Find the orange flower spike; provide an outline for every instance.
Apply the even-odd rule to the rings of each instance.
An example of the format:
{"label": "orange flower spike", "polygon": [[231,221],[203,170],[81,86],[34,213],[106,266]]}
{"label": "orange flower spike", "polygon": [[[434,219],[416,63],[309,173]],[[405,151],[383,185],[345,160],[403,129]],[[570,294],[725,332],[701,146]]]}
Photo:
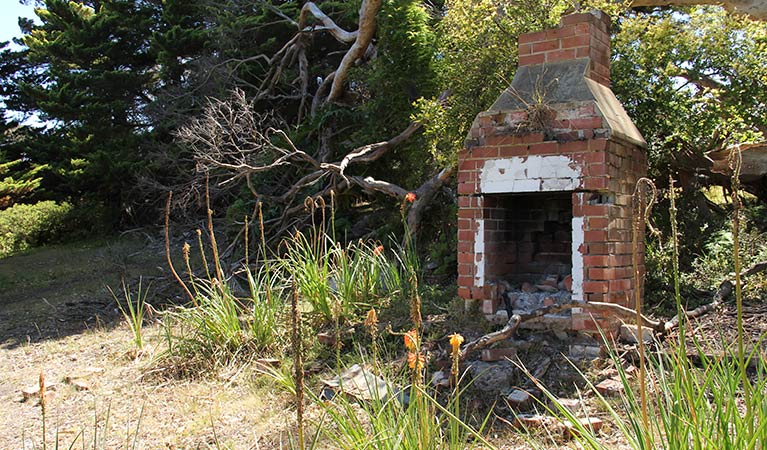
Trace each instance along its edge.
{"label": "orange flower spike", "polygon": [[414,329],[404,334],[404,344],[406,348],[410,351],[415,351],[418,347],[418,335],[417,330]]}
{"label": "orange flower spike", "polygon": [[457,333],[455,333],[449,336],[450,340],[450,344],[452,348],[452,354],[455,358],[459,353],[461,344],[464,342],[464,337]]}
{"label": "orange flower spike", "polygon": [[423,354],[409,352],[407,357],[408,361],[408,367],[416,371],[420,371],[424,369],[425,363],[425,358]]}
{"label": "orange flower spike", "polygon": [[410,192],[406,194],[405,199],[408,203],[413,203],[416,199],[416,195],[414,192]]}
{"label": "orange flower spike", "polygon": [[384,246],[382,245],[378,245],[373,251],[373,255],[376,256],[378,256],[382,254],[384,250]]}
{"label": "orange flower spike", "polygon": [[373,307],[368,312],[366,318],[364,322],[365,326],[369,328],[376,326],[378,323],[378,319],[376,311]]}

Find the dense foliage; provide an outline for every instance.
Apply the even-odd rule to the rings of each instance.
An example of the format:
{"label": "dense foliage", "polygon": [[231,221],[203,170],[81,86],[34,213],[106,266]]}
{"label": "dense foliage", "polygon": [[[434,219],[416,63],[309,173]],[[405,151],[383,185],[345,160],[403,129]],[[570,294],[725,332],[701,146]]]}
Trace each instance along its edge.
{"label": "dense foliage", "polygon": [[[203,178],[196,170],[195,153],[174,137],[180,128],[203,112],[211,99],[227,100],[234,88],[243,90],[257,116],[283,129],[297,147],[328,162],[364,145],[391,139],[417,119],[424,127],[373,164],[354,165],[346,175],[373,177],[412,191],[442,169],[451,166],[476,113],[488,107],[513,77],[516,66],[516,40],[521,33],[552,27],[573,7],[570,1],[447,0],[443,1],[386,0],[381,3],[371,48],[349,71],[343,94],[333,101],[319,102],[323,83],[338,68],[350,45],[335,39],[319,19],[309,14],[306,31],[296,34],[301,4],[281,1],[125,0],[83,1],[47,0],[38,3],[37,22],[20,20],[23,37],[0,53],[0,92],[5,120],[0,148],[0,207],[49,199],[82,207],[102,206],[109,225],[152,222],[159,219],[167,190],[175,190],[176,205],[193,214],[200,206]],[[767,126],[767,28],[764,24],[732,15],[717,7],[630,9],[616,2],[596,0],[582,3],[581,8],[602,7],[613,16],[613,88],[649,142],[652,175],[661,187],[670,173],[681,176],[685,191],[696,193],[702,185],[724,182],[698,170],[703,153],[729,144],[760,141]],[[396,206],[385,195],[349,188],[336,198],[339,226],[357,225],[352,234],[387,233],[400,228]],[[218,186],[229,174],[211,171],[214,211],[235,221],[252,212],[254,201],[244,179]],[[317,1],[317,5],[339,28],[356,31],[362,1]],[[253,175],[253,189],[266,198],[301,177],[301,166]],[[424,222],[435,260],[450,260],[454,231],[446,221],[430,219]],[[454,197],[447,190],[436,196],[434,218],[451,213]],[[298,190],[293,197],[318,194],[320,187],[314,184]],[[266,219],[277,217],[280,204],[265,202]],[[290,42],[300,42],[300,53],[281,53]]]}

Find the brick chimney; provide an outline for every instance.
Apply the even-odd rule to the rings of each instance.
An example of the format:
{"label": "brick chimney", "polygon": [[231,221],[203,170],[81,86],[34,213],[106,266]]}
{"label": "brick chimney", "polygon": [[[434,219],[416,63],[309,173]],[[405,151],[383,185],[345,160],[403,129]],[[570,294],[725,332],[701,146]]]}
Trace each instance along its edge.
{"label": "brick chimney", "polygon": [[[564,16],[560,28],[521,35],[519,41],[519,67],[512,82],[489,109],[477,115],[467,138],[465,149],[459,153],[458,188],[458,293],[469,307],[478,302],[486,316],[510,314],[512,309],[573,300],[584,302],[584,307],[563,318],[573,330],[595,330],[598,326],[608,333],[611,325],[587,306],[589,302],[609,302],[632,307],[635,292],[642,293],[643,286],[635,284],[632,254],[632,195],[637,180],[646,174],[646,143],[609,87],[609,16],[599,11]],[[643,247],[637,271],[644,271]]]}
{"label": "brick chimney", "polygon": [[589,58],[590,62],[585,76],[608,87],[610,83],[610,18],[603,12],[596,10],[590,12],[574,14],[562,18],[560,28],[521,35],[519,39],[519,67],[541,64],[547,64],[580,58]]}

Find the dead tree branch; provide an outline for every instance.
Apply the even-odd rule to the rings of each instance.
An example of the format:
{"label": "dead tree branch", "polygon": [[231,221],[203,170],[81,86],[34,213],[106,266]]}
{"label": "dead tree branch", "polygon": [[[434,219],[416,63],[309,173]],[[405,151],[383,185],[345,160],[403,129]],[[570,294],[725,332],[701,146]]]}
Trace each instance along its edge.
{"label": "dead tree branch", "polygon": [[[300,32],[326,31],[334,37],[338,41],[344,43],[350,43],[355,41],[359,35],[359,31],[350,32],[345,30],[340,27],[329,17],[313,2],[306,2],[302,8],[299,17],[299,21],[295,24]],[[308,25],[310,15],[322,23],[323,27],[311,26]]]}
{"label": "dead tree branch", "polygon": [[[272,116],[255,113],[252,102],[248,101],[243,91],[237,89],[228,100],[211,100],[203,115],[178,131],[177,137],[192,148],[198,165],[205,171],[218,170],[226,173],[218,185],[226,185],[245,178],[251,192],[260,200],[272,203],[282,209],[280,223],[286,223],[291,215],[303,210],[301,205],[295,203],[300,195],[312,192],[325,196],[332,192],[341,193],[355,187],[369,194],[382,194],[402,201],[409,192],[416,193],[416,199],[408,212],[408,225],[411,232],[416,232],[425,208],[453,173],[454,167],[445,168],[413,191],[385,180],[346,174],[350,165],[371,163],[379,160],[391,150],[414,136],[422,127],[418,121],[410,123],[402,132],[388,140],[361,146],[350,151],[338,161],[324,162],[332,154],[329,143],[330,129],[321,130],[321,149],[317,158],[300,149],[283,129],[279,120]],[[268,189],[253,182],[252,175],[282,171],[286,174],[276,183],[271,183]]]}
{"label": "dead tree branch", "polygon": [[376,18],[382,4],[382,0],[363,0],[359,14],[359,23],[357,36],[351,47],[344,56],[341,62],[336,70],[331,89],[326,101],[329,102],[334,101],[341,97],[344,90],[343,85],[355,61],[364,55],[373,38],[376,28]]}
{"label": "dead tree branch", "polygon": [[[713,311],[721,304],[723,300],[731,294],[734,288],[733,283],[729,280],[725,280],[719,286],[717,290],[714,294],[712,302],[698,307],[690,311],[685,312],[685,318],[690,319],[700,317]],[[767,261],[762,261],[756,263],[749,268],[741,271],[740,278],[742,279],[767,270]],[[680,319],[679,314],[667,322],[665,324],[664,332],[668,332],[674,329],[679,325]]]}

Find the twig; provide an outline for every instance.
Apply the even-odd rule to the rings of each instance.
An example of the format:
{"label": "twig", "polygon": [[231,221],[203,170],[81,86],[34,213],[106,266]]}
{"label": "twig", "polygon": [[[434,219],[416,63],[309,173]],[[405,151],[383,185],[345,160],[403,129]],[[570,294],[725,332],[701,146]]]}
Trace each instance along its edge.
{"label": "twig", "polygon": [[167,261],[170,269],[173,275],[193,303],[195,302],[195,298],[190,291],[176,271],[173,265],[170,250],[169,227],[169,220],[171,203],[173,192],[169,190],[166,207],[165,216],[165,249]]}

